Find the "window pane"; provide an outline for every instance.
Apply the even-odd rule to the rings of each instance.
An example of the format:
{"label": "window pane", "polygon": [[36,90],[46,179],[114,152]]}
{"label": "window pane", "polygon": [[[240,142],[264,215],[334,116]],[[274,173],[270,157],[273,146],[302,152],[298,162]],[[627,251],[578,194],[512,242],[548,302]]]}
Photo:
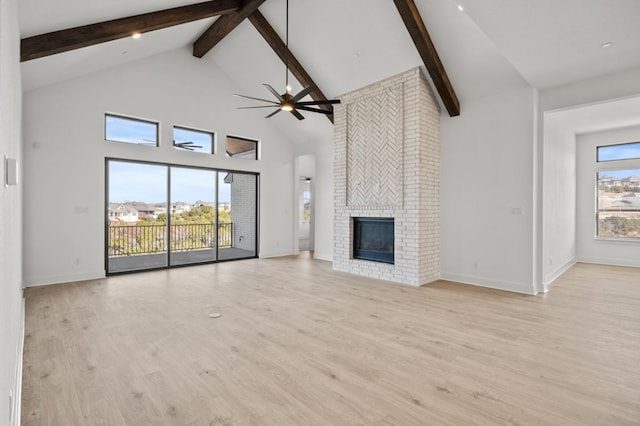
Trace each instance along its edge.
{"label": "window pane", "polygon": [[599,162],[640,158],[640,142],[624,144],[602,146],[597,148],[597,161]]}
{"label": "window pane", "polygon": [[231,136],[227,136],[226,143],[226,155],[229,157],[256,160],[258,159],[257,154],[257,146],[258,142],[254,140],[247,139]]}
{"label": "window pane", "polygon": [[609,238],[640,239],[640,169],[605,171],[597,173],[598,190],[597,237]]}
{"label": "window pane", "polygon": [[170,197],[170,214],[171,224],[170,235],[171,239],[170,258],[170,265],[182,265],[216,261],[216,236],[217,232],[215,204],[216,194],[216,171],[208,169],[201,169],[171,166],[170,171],[171,180]]}
{"label": "window pane", "polygon": [[177,127],[173,127],[173,142],[174,148],[180,150],[204,153],[213,154],[213,133]]}
{"label": "window pane", "polygon": [[160,165],[108,160],[108,204],[107,208],[108,222],[107,254],[108,258],[107,273],[113,273],[167,267],[166,215],[167,211],[166,185],[168,169],[166,165]]}
{"label": "window pane", "polygon": [[233,259],[255,257],[257,252],[257,176],[253,174],[233,172],[218,171],[218,215],[219,221],[218,230],[219,260]]}
{"label": "window pane", "polygon": [[151,146],[158,146],[158,123],[106,114],[105,119],[105,136],[106,140],[111,141],[121,142]]}

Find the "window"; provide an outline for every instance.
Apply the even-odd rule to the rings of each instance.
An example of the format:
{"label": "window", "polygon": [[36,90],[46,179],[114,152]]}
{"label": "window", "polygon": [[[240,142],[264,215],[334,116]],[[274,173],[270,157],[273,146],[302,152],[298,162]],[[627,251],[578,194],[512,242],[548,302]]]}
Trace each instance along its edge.
{"label": "window", "polygon": [[106,215],[105,262],[108,274],[212,262],[235,259],[257,257],[258,239],[258,174],[169,164],[112,159],[106,158],[107,197],[105,209]]}
{"label": "window", "polygon": [[196,130],[173,126],[173,145],[175,149],[179,150],[196,152],[201,153],[214,154],[213,147],[214,134],[211,132]]}
{"label": "window", "polygon": [[640,169],[601,171],[597,173],[597,237],[602,238],[615,238],[640,240]]}
{"label": "window", "polygon": [[248,139],[232,136],[227,136],[226,141],[226,146],[225,148],[227,157],[256,160],[258,159],[258,141],[254,140]]}
{"label": "window", "polygon": [[619,160],[640,159],[640,142],[633,142],[635,143],[630,143],[611,145],[597,147],[597,161],[602,162]]}
{"label": "window", "polygon": [[157,122],[148,121],[109,114],[105,114],[105,139],[108,141],[122,142],[141,145],[158,147],[158,132],[159,126]]}

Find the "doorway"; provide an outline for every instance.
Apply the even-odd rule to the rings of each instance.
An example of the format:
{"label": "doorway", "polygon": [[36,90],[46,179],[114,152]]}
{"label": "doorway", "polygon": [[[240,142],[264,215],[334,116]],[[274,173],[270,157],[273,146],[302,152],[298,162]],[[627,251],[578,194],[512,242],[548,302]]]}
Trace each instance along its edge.
{"label": "doorway", "polygon": [[299,221],[298,226],[299,248],[300,252],[307,251],[313,251],[312,201],[312,183],[310,177],[300,177],[298,196],[298,215]]}

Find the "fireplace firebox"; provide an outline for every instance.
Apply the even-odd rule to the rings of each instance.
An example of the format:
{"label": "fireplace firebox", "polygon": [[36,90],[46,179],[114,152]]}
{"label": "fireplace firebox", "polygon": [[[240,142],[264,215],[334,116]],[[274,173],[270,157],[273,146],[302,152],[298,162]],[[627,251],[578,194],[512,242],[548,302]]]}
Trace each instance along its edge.
{"label": "fireplace firebox", "polygon": [[360,217],[353,217],[353,258],[386,263],[394,264],[394,218]]}

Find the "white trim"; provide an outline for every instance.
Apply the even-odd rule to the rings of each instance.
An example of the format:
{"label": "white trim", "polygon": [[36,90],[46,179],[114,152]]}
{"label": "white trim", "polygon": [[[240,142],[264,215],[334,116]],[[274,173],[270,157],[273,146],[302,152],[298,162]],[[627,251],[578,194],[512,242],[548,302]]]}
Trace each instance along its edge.
{"label": "white trim", "polygon": [[258,258],[271,258],[289,256],[295,255],[297,254],[292,251],[282,251],[278,252],[273,252],[261,253]]}
{"label": "white trim", "polygon": [[548,292],[548,288],[553,282],[567,271],[574,265],[576,264],[576,259],[571,259],[560,267],[546,275],[544,279],[543,286],[543,292]]}
{"label": "white trim", "polygon": [[331,253],[323,253],[316,251],[314,251],[314,259],[331,262],[333,262],[333,254]]}
{"label": "white trim", "polygon": [[11,410],[11,426],[19,426],[21,422],[21,404],[22,382],[23,361],[25,326],[25,299],[22,297],[20,321],[18,333],[18,341],[16,345],[16,361],[14,373],[15,380]]}
{"label": "white trim", "polygon": [[575,260],[578,262],[595,264],[599,264],[615,266],[632,267],[640,267],[640,260],[615,259],[606,258],[588,257],[579,257]]}
{"label": "white trim", "polygon": [[532,283],[522,283],[503,281],[460,274],[444,272],[442,272],[440,279],[455,282],[483,287],[531,295],[537,294]]}
{"label": "white trim", "polygon": [[32,287],[44,285],[59,284],[71,282],[93,280],[100,279],[104,279],[106,275],[104,270],[100,270],[92,273],[89,272],[63,275],[49,276],[44,276],[26,279],[24,281],[24,287]]}

